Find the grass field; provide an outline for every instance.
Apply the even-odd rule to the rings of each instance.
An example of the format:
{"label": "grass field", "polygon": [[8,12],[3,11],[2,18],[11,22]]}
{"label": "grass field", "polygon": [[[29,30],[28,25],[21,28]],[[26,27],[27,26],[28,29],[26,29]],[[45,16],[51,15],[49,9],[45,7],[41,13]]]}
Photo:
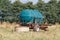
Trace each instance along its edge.
{"label": "grass field", "polygon": [[40,32],[32,32],[34,31],[26,32],[20,32],[22,33],[13,32],[10,28],[6,28],[0,27],[0,40],[60,40],[60,25],[52,25],[54,26],[49,26],[48,30],[49,28],[49,31],[46,31],[40,30]]}

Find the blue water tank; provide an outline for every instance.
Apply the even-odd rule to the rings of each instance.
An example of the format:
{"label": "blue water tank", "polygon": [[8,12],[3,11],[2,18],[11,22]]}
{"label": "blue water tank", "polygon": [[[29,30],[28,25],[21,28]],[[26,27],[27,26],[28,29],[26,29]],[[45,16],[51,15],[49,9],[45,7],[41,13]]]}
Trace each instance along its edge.
{"label": "blue water tank", "polygon": [[21,11],[19,16],[20,20],[20,22],[24,23],[33,22],[33,21],[35,17],[35,20],[38,24],[38,22],[41,23],[42,23],[43,19],[43,17],[41,13],[37,10],[27,9],[25,9]]}

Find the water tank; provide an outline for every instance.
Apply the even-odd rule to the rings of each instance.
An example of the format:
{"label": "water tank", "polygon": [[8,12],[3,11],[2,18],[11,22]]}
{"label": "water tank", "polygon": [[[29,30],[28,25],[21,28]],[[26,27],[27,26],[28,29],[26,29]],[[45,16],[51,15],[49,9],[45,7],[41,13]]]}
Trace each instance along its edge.
{"label": "water tank", "polygon": [[43,19],[43,17],[41,13],[37,10],[28,9],[24,9],[20,12],[19,19],[20,17],[20,22],[24,23],[33,22],[33,21],[35,17],[35,21],[38,23],[42,23]]}

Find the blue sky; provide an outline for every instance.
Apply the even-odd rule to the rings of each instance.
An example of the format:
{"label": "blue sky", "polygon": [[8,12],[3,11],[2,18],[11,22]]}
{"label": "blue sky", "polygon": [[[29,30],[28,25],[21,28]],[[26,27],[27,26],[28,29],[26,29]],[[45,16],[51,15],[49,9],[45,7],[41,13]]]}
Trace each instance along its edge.
{"label": "blue sky", "polygon": [[[25,3],[30,1],[34,3],[32,4],[35,4],[39,1],[37,0],[19,0],[23,3]],[[48,0],[42,0],[46,3],[50,1]],[[16,1],[15,0],[11,0],[12,3]]]}

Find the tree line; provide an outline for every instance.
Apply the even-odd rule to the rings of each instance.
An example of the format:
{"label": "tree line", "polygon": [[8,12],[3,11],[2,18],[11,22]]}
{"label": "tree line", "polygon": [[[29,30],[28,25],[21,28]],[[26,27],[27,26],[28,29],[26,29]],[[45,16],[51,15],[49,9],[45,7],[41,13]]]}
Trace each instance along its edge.
{"label": "tree line", "polygon": [[43,15],[44,17],[44,21],[42,22],[54,23],[52,24],[56,23],[60,23],[60,1],[55,0],[51,0],[47,3],[43,2],[45,1],[39,0],[37,4],[33,5],[33,3],[31,2],[29,2],[25,4],[20,2],[19,0],[14,2],[15,3],[12,3],[8,0],[0,0],[0,21],[5,21],[14,22],[18,22],[20,20],[18,16],[20,13],[22,9],[36,9],[40,11]]}

